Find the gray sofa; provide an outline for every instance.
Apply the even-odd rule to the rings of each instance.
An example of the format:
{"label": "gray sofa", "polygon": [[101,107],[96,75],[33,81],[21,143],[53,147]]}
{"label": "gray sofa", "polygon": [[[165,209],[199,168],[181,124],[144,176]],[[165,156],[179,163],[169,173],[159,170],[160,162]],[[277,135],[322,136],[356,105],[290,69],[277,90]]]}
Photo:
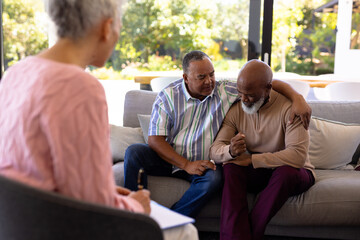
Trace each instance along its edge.
{"label": "gray sofa", "polygon": [[[320,169],[316,169],[316,183],[307,192],[289,199],[267,226],[266,235],[332,239],[360,239],[360,171],[353,171],[359,159],[358,153],[360,148],[355,146],[354,156],[351,152],[352,162],[346,166],[328,169],[319,163]],[[340,122],[360,124],[360,102],[322,102],[315,101],[309,102],[315,116]],[[124,111],[123,128],[131,128],[140,129],[138,114],[150,115],[152,104],[156,96],[155,92],[140,90],[134,90],[126,93]],[[190,185],[185,180],[167,177],[159,177],[149,176],[149,187],[152,199],[164,205],[169,207],[179,199]],[[221,192],[202,209],[196,220],[195,225],[199,231],[206,231],[215,232],[219,231],[220,212]],[[337,147],[329,149],[329,154],[336,149],[342,150],[341,146],[349,145],[346,139],[349,135],[354,135],[351,144],[358,146],[360,141],[359,127],[353,129],[349,134],[344,132],[343,137],[339,137],[342,133],[337,133],[335,139],[328,139]],[[123,185],[123,164],[122,159],[115,159],[113,168],[116,181],[118,185]],[[249,194],[248,199],[250,208],[256,200],[256,196]],[[316,140],[321,147],[326,143],[322,140]],[[111,150],[116,151],[117,146],[113,142]],[[120,134],[120,138],[128,138],[128,136]],[[329,126],[330,131],[336,128]],[[316,138],[315,134],[310,138]]]}

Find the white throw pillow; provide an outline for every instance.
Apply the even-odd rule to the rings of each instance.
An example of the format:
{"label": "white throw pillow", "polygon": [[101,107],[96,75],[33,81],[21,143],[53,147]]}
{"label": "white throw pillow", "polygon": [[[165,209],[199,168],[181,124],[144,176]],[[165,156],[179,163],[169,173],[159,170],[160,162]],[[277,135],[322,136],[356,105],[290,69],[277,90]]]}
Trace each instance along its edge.
{"label": "white throw pillow", "polygon": [[314,117],[312,117],[309,128],[310,136],[309,157],[312,164],[319,169],[328,169],[345,168],[352,160],[354,154],[360,142],[360,125],[342,123]]}
{"label": "white throw pillow", "polygon": [[126,127],[111,125],[110,123],[110,145],[112,154],[112,158],[116,160],[123,160],[124,158],[125,152],[128,146],[129,146],[136,143],[145,143],[143,137],[141,128],[138,128]]}
{"label": "white throw pillow", "polygon": [[145,115],[137,114],[138,118],[143,134],[144,139],[147,144],[148,142],[148,136],[149,124],[151,117],[151,115]]}

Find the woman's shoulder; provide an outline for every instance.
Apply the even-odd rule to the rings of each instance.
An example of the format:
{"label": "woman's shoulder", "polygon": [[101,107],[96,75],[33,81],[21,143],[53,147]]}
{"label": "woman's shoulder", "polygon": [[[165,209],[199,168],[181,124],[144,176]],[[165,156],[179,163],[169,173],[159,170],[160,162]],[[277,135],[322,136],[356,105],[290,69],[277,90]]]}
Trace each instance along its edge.
{"label": "woman's shoulder", "polygon": [[6,72],[13,75],[18,76],[22,74],[27,75],[29,79],[33,78],[39,80],[44,79],[49,83],[59,81],[71,81],[75,77],[81,79],[90,81],[97,79],[84,71],[81,67],[71,64],[63,63],[48,59],[36,56],[29,56],[9,68]]}
{"label": "woman's shoulder", "polygon": [[93,76],[80,67],[70,64],[63,63],[35,56],[36,57],[29,57],[23,60],[17,67],[22,69],[30,82],[28,83],[32,90],[30,92],[37,94],[39,98],[48,101],[55,101],[75,99],[86,101],[88,99],[94,97],[101,98],[101,99],[105,98],[105,92],[100,82]]}
{"label": "woman's shoulder", "polygon": [[48,89],[53,89],[53,90],[58,88],[69,93],[74,92],[81,94],[87,93],[88,90],[95,91],[103,91],[102,86],[98,80],[93,76],[80,67],[72,64],[68,64],[54,61],[38,57],[34,57],[33,65],[38,65],[40,78],[43,82],[44,87]]}

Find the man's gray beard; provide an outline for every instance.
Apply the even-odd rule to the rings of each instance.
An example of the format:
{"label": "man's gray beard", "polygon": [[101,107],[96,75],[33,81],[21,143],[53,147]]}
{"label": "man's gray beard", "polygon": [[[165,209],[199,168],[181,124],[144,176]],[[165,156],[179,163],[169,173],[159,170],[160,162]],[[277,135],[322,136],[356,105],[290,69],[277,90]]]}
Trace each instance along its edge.
{"label": "man's gray beard", "polygon": [[263,104],[265,99],[264,98],[263,96],[262,98],[261,98],[250,107],[247,107],[244,103],[243,101],[242,104],[242,108],[245,113],[249,114],[253,114],[257,112]]}

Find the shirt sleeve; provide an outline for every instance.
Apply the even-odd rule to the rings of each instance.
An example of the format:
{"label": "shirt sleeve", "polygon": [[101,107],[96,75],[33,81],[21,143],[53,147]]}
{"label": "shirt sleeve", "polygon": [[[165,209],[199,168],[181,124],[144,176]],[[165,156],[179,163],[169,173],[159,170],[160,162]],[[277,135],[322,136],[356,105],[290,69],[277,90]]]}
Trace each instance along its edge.
{"label": "shirt sleeve", "polygon": [[114,176],[112,170],[112,163],[110,151],[109,134],[109,127],[107,113],[107,106],[104,91],[101,86],[95,85],[95,86],[85,89],[74,98],[68,99],[58,100],[53,108],[50,107],[46,116],[43,116],[43,124],[50,146],[53,163],[53,173],[56,186],[55,190],[62,194],[73,197],[77,199],[136,212],[144,212],[143,207],[137,201],[126,196],[121,196],[116,192]]}
{"label": "shirt sleeve", "polygon": [[166,100],[166,96],[162,90],[157,96],[153,105],[151,117],[149,125],[149,130],[148,135],[151,136],[168,136],[171,128],[171,122],[172,124],[171,118],[169,112],[169,107],[171,104],[170,102]]}
{"label": "shirt sleeve", "polygon": [[[297,117],[292,124],[286,122],[285,141],[285,149],[271,153],[252,154],[252,163],[255,168],[273,168],[285,165],[291,166],[295,168],[303,168],[308,157],[309,139],[309,135],[308,131],[304,128],[299,117]],[[289,119],[287,114],[285,119]]]}
{"label": "shirt sleeve", "polygon": [[235,124],[233,124],[237,121],[233,121],[234,116],[236,116],[236,108],[232,107],[228,112],[217,135],[215,140],[210,149],[210,158],[214,160],[217,163],[222,163],[227,161],[233,159],[229,152],[230,142],[231,138],[233,138],[237,133],[237,128]]}

